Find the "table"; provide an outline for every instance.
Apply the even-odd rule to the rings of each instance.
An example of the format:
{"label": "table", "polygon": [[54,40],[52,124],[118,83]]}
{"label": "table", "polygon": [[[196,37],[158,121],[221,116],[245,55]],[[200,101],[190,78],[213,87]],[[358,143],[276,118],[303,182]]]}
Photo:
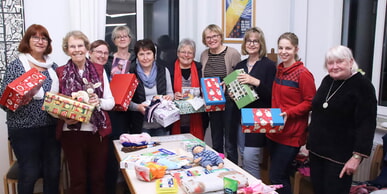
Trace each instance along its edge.
{"label": "table", "polygon": [[[152,141],[156,141],[162,144],[159,146],[144,149],[128,153],[121,152],[122,146],[118,140],[114,140],[115,151],[116,155],[118,161],[120,161],[132,154],[137,154],[148,153],[156,150],[160,148],[164,148],[172,151],[172,150],[178,154],[188,154],[181,147],[181,141],[187,139],[193,139],[197,138],[190,134],[181,134],[177,135],[173,135],[156,137],[152,137]],[[155,182],[147,182],[141,181],[136,178],[135,169],[120,169],[130,190],[132,194],[145,194],[143,193],[151,194],[156,193],[156,189]],[[229,160],[225,158],[224,161],[224,167],[236,170],[244,174],[248,179],[250,185],[258,184],[259,180],[254,177]],[[183,194],[185,193],[180,187],[178,194]],[[213,149],[206,145],[206,149]]]}

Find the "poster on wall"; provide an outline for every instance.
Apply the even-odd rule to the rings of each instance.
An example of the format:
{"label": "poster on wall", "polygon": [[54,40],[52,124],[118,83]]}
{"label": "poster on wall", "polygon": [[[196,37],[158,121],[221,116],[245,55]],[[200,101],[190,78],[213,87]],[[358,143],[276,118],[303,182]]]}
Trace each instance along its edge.
{"label": "poster on wall", "polygon": [[222,14],[222,26],[224,34],[224,38],[225,42],[234,43],[242,43],[244,35],[246,30],[254,26],[255,24],[255,0],[222,0],[222,4],[223,9]]}
{"label": "poster on wall", "polygon": [[18,51],[17,51],[19,43],[24,33],[25,24],[24,23],[24,9],[23,0],[0,0],[0,12],[1,10],[0,19],[0,81],[1,81],[6,69],[6,65],[12,61],[17,57]]}

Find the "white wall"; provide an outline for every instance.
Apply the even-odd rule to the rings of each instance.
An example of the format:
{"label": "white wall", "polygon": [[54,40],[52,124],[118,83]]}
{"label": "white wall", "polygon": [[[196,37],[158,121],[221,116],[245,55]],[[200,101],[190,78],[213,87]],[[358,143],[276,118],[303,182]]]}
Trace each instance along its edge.
{"label": "white wall", "polygon": [[[265,34],[267,43],[267,48],[277,48],[277,38],[284,32],[291,31],[296,33],[299,38],[300,56],[315,77],[317,86],[319,85],[326,72],[323,68],[324,53],[329,48],[340,43],[342,0],[309,1],[307,0],[256,0],[256,26],[262,28]],[[53,40],[53,52],[51,56],[59,65],[63,65],[68,59],[61,49],[61,44],[63,36],[71,29],[69,16],[70,10],[68,0],[58,0],[54,1],[46,0],[35,0],[33,1],[24,1],[25,5],[25,11],[26,27],[34,23],[42,24],[47,28]],[[221,26],[222,18],[222,0],[207,0],[180,0],[180,38],[192,38],[197,44],[197,52],[196,59],[198,60],[201,52],[206,48],[201,41],[202,30],[209,24],[213,23]],[[5,113],[0,110],[0,125],[2,129],[0,132],[0,145],[7,145],[7,129],[5,123]],[[3,175],[8,167],[6,146],[0,146],[0,157],[3,158],[0,162],[0,174]],[[226,44],[235,48],[240,51],[240,44]],[[0,183],[0,192],[4,186]],[[137,14],[138,18],[143,14]],[[137,35],[138,39],[143,36]],[[142,10],[140,5],[138,10]]]}

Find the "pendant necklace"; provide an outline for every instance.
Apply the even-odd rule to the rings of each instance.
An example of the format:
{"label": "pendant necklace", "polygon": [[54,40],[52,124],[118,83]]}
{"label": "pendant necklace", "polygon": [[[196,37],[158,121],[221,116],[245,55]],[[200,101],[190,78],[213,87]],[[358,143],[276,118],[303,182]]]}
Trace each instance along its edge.
{"label": "pendant necklace", "polygon": [[345,82],[347,80],[344,80],[334,92],[330,95],[331,90],[333,86],[334,80],[333,80],[327,95],[324,104],[323,102],[323,107],[325,110],[328,106],[328,102],[336,93],[342,86]]}

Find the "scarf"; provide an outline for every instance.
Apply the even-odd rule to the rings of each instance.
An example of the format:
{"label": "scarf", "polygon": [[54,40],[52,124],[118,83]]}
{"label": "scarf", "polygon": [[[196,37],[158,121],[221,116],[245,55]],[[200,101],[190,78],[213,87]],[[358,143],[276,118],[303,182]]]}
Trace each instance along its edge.
{"label": "scarf", "polygon": [[[58,93],[59,89],[59,83],[57,75],[52,66],[54,63],[49,56],[44,56],[46,62],[39,62],[28,53],[20,53],[18,57],[22,64],[26,72],[30,70],[31,68],[30,64],[28,63],[30,62],[34,64],[39,67],[46,68],[52,81],[51,85],[51,89],[50,91],[54,93]],[[33,99],[39,100],[43,99],[45,93],[43,87],[41,87],[38,92],[34,95]]]}
{"label": "scarf", "polygon": [[[194,135],[196,137],[202,140],[204,140],[204,133],[202,123],[202,117],[201,113],[193,113],[195,114],[190,114],[190,133]],[[174,92],[182,92],[182,74],[179,60],[176,60],[174,66]],[[196,66],[196,65],[192,60],[190,71],[191,69],[191,87],[200,87],[200,85],[198,73]],[[181,133],[180,128],[180,120],[173,124],[172,133],[173,134],[179,134]]]}
{"label": "scarf", "polygon": [[[100,82],[97,71],[92,63],[87,59],[86,60],[85,68],[82,77],[79,73],[78,67],[74,64],[72,60],[70,59],[63,70],[63,74],[60,79],[64,81],[60,88],[61,93],[70,97],[72,92],[76,92],[81,90],[85,90],[85,85],[82,79],[86,78],[89,83],[95,83]],[[101,110],[95,108],[92,114],[90,121],[93,125],[93,132],[95,133],[98,129],[102,129],[107,128],[106,122],[106,118]],[[99,88],[95,88],[95,92],[99,98],[103,98],[103,91],[102,87],[97,87]],[[81,121],[76,124],[72,125],[68,125],[68,129],[74,129],[79,130],[81,127]]]}
{"label": "scarf", "polygon": [[147,76],[144,72],[141,65],[140,64],[138,60],[136,61],[137,65],[136,67],[137,73],[139,77],[142,81],[145,87],[150,88],[154,87],[156,84],[157,71],[157,67],[155,62],[153,62],[150,74]]}

